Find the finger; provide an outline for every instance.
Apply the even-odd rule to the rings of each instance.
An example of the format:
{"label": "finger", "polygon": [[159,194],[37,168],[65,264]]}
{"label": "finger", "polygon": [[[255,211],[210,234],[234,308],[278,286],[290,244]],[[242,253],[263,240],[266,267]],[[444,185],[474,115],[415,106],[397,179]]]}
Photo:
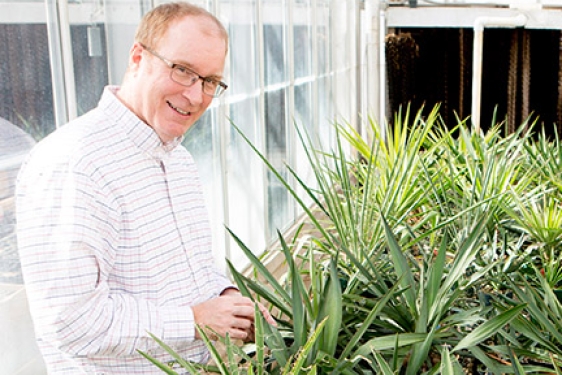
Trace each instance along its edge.
{"label": "finger", "polygon": [[270,324],[277,326],[277,324],[275,320],[268,309],[264,306],[258,303],[259,308],[261,313],[266,321]]}
{"label": "finger", "polygon": [[252,327],[253,325],[253,320],[243,319],[235,319],[232,324],[232,328],[237,329],[241,329],[246,331]]}
{"label": "finger", "polygon": [[230,298],[232,302],[232,304],[240,306],[253,306],[254,302],[248,297],[247,297],[240,295],[229,295],[224,297],[229,298]]}
{"label": "finger", "polygon": [[228,297],[236,299],[235,304],[238,308],[234,314],[234,315],[248,318],[253,320],[254,316],[254,311],[256,303],[260,311],[265,320],[270,324],[277,326],[276,321],[265,306],[258,302],[253,302],[250,298],[246,297],[238,296],[230,296]]}
{"label": "finger", "polygon": [[249,335],[249,332],[245,330],[236,328],[233,328],[227,331],[228,334],[231,339],[235,339],[244,340],[248,339]]}
{"label": "finger", "polygon": [[252,321],[254,320],[254,305],[250,305],[252,306],[237,306],[233,312],[233,315],[237,317],[241,317]]}

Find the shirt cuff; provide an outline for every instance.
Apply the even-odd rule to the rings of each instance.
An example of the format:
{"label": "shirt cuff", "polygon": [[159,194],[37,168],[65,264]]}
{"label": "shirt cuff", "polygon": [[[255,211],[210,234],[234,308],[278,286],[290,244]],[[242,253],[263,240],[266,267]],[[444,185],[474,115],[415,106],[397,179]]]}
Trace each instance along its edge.
{"label": "shirt cuff", "polygon": [[226,292],[230,291],[233,291],[240,292],[239,289],[233,286],[228,286],[221,291],[219,295],[222,296],[229,293]]}
{"label": "shirt cuff", "polygon": [[175,346],[187,346],[195,340],[195,325],[193,312],[191,307],[175,307],[161,310],[162,317],[164,322],[162,335],[161,336],[163,341],[167,343],[176,344]]}

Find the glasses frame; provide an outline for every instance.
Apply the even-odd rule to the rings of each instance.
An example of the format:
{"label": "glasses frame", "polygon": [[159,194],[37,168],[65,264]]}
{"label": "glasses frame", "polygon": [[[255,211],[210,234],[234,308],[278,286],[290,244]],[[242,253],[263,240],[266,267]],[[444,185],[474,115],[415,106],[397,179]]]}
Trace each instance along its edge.
{"label": "glasses frame", "polygon": [[[178,64],[173,62],[157,53],[143,44],[139,43],[143,49],[159,59],[167,65],[170,69],[170,79],[175,82],[185,87],[190,87],[194,85],[197,81],[197,80],[201,80],[202,87],[202,91],[205,95],[210,96],[214,98],[221,96],[228,87],[228,85],[222,81],[203,76],[181,64]],[[187,84],[183,83],[176,80],[173,76],[175,70],[179,67],[199,78],[191,83]],[[210,94],[205,91],[205,82],[210,82],[208,81],[216,82],[217,86],[214,93]]]}

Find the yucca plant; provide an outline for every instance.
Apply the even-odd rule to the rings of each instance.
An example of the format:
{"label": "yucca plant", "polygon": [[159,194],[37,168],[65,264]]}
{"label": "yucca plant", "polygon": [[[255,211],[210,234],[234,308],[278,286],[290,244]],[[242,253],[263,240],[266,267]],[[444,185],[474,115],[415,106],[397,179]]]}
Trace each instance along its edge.
{"label": "yucca plant", "polygon": [[[306,366],[315,366],[322,373],[362,373],[372,357],[374,361],[384,359],[394,365],[387,365],[395,371],[405,367],[406,373],[416,374],[424,367],[432,367],[438,364],[426,362],[431,351],[438,356],[442,344],[453,346],[463,338],[458,333],[458,327],[467,326],[484,320],[479,306],[463,310],[457,301],[463,290],[482,277],[475,273],[467,278],[466,271],[478,250],[485,220],[481,220],[460,248],[450,266],[445,265],[450,243],[444,240],[437,254],[435,262],[426,262],[427,272],[421,281],[416,281],[407,257],[396,241],[390,227],[383,221],[386,232],[390,257],[395,269],[393,274],[397,284],[380,297],[372,290],[373,296],[368,300],[364,293],[354,294],[346,288],[343,294],[339,289],[339,278],[333,261],[328,262],[329,270],[309,257],[311,267],[306,274],[311,275],[310,286],[306,287],[303,278],[304,272],[296,270],[294,259],[281,236],[281,241],[289,273],[284,286],[277,282],[262,263],[243,244],[239,243],[262,278],[261,282],[249,279],[231,267],[234,277],[243,293],[249,296],[256,295],[270,303],[280,312],[281,322],[285,334],[268,343],[271,354],[282,366],[287,366],[287,358],[291,358],[311,335],[311,330],[320,319],[326,319],[327,323],[318,335],[317,351],[311,350]],[[327,281],[318,276],[324,273],[330,276]],[[455,315],[449,312],[456,306]],[[318,309],[314,308],[315,303],[319,304]],[[330,314],[323,313],[329,309]]]}
{"label": "yucca plant", "polygon": [[[358,349],[357,354],[364,356],[376,351],[389,361],[398,355],[398,360],[394,359],[394,372],[403,367],[406,374],[416,374],[424,368],[436,370],[440,361],[439,355],[441,346],[453,347],[459,343],[470,330],[472,326],[486,320],[486,306],[471,304],[465,297],[468,289],[476,287],[493,265],[492,264],[473,273],[468,272],[481,247],[486,220],[482,217],[474,226],[467,237],[460,244],[444,236],[439,248],[416,266],[412,266],[409,252],[401,249],[387,225],[387,241],[395,269],[395,274],[404,293],[388,303],[382,311],[380,321],[372,323],[370,330],[379,330],[378,334]],[[478,341],[471,344],[477,345]]]}
{"label": "yucca plant", "polygon": [[505,285],[511,293],[497,294],[494,303],[498,312],[503,312],[525,302],[524,310],[511,321],[508,329],[504,329],[498,332],[502,341],[497,345],[489,347],[490,351],[495,352],[511,361],[517,360],[519,366],[525,368],[525,373],[544,373],[548,374],[559,373],[562,365],[562,305],[545,278],[541,277],[538,270],[534,269],[536,273],[535,278],[529,278],[528,273],[518,272],[504,278]]}
{"label": "yucca plant", "polygon": [[539,261],[531,263],[538,267],[541,271],[548,284],[553,288],[562,287],[562,254],[560,254],[560,248],[562,244],[562,203],[556,198],[546,193],[534,200],[524,200],[514,195],[514,206],[504,208],[510,215],[515,224],[514,226],[528,234],[529,248],[532,249],[531,256]]}
{"label": "yucca plant", "polygon": [[554,132],[552,135],[547,135],[544,128],[536,135],[536,141],[526,143],[526,152],[528,168],[534,168],[537,174],[541,176],[541,179],[537,179],[537,183],[542,183],[542,181],[546,181],[550,184],[555,187],[558,192],[562,192],[562,142],[556,126],[553,126]]}
{"label": "yucca plant", "polygon": [[313,252],[305,254],[306,260],[299,264],[280,233],[279,234],[280,245],[287,265],[287,275],[283,282],[278,281],[266,267],[236,235],[230,232],[250,261],[259,276],[260,280],[253,280],[241,273],[229,262],[230,271],[239,288],[244,295],[265,301],[278,312],[277,320],[280,328],[266,326],[265,342],[271,352],[271,356],[282,367],[288,366],[306,344],[314,336],[314,342],[310,343],[307,359],[303,360],[303,365],[307,367],[314,366],[320,368],[325,372],[332,368],[344,373],[349,364],[345,361],[339,363],[335,357],[342,320],[342,291],[336,263],[333,259],[323,262],[317,261]]}
{"label": "yucca plant", "polygon": [[[479,226],[468,225],[461,231],[447,228],[446,223],[450,223],[485,203],[489,203],[490,198],[466,200],[462,210],[454,211],[453,218],[446,216],[451,212],[443,211],[444,223],[436,216],[413,229],[407,221],[422,213],[432,194],[446,196],[445,191],[454,184],[457,176],[449,172],[446,179],[427,178],[437,164],[433,155],[445,142],[430,142],[430,138],[437,139],[432,130],[438,116],[434,114],[427,119],[416,117],[412,130],[404,125],[401,133],[394,129],[393,140],[387,143],[380,136],[370,149],[356,140],[363,157],[357,165],[347,160],[338,141],[338,152],[333,155],[308,153],[319,187],[312,189],[302,183],[301,187],[313,198],[330,222],[319,222],[312,212],[304,208],[323,237],[311,241],[316,250],[338,259],[344,282],[344,308],[340,359],[370,356],[373,350],[383,350],[397,358],[408,358],[408,373],[415,373],[428,364],[427,359],[430,351],[438,352],[435,347],[450,338],[450,344],[460,340],[451,327],[473,324],[484,321],[480,306],[469,309],[463,314],[457,313],[464,307],[457,303],[466,289],[474,288],[478,282],[492,267],[491,263],[466,276],[468,269],[472,267],[481,247],[478,243],[487,237],[483,230],[487,221],[483,215]],[[396,239],[383,217],[389,211],[396,227],[402,227],[400,240]],[[444,238],[436,261],[433,255],[436,238]],[[400,243],[407,244],[421,253],[421,260],[416,258],[412,251],[401,249]],[[348,140],[352,140],[355,134],[340,125],[340,130]],[[286,187],[299,200],[287,181],[282,180]],[[375,303],[384,299],[386,304],[374,308]],[[407,194],[395,194],[407,185]],[[448,241],[447,233],[454,233],[457,237]],[[415,235],[419,228],[424,228],[419,236]],[[378,233],[383,230],[387,238]],[[454,308],[457,314],[451,318]],[[273,170],[280,179],[281,174]]]}
{"label": "yucca plant", "polygon": [[[254,351],[250,355],[224,337],[227,355],[214,360],[220,365],[204,370],[233,374],[243,373],[396,374],[443,374],[476,373],[480,370],[497,374],[540,372],[548,368],[558,371],[561,356],[553,347],[560,344],[555,334],[535,345],[525,335],[537,336],[548,329],[558,329],[557,307],[540,303],[540,299],[554,295],[550,285],[533,263],[533,251],[543,248],[530,218],[543,218],[544,207],[550,207],[552,223],[559,205],[543,193],[557,186],[553,180],[536,172],[546,160],[546,142],[535,148],[530,132],[520,130],[514,135],[502,136],[497,125],[484,134],[471,131],[461,119],[452,130],[442,124],[437,107],[426,116],[401,111],[383,132],[374,121],[370,121],[370,141],[366,141],[347,124],[338,124],[333,152],[314,150],[315,141],[296,127],[315,179],[309,186],[289,165],[281,172],[234,126],[299,205],[313,231],[300,233],[289,243],[280,232],[277,251],[285,260],[286,274],[281,278],[275,277],[266,266],[234,233],[229,232],[250,261],[252,272],[244,274],[229,264],[231,273],[242,293],[270,306],[278,321],[278,328],[261,324]],[[529,301],[527,285],[539,288]],[[348,152],[345,141],[357,151],[357,157]],[[545,200],[538,214],[538,197]],[[305,192],[306,200],[297,191]]]}
{"label": "yucca plant", "polygon": [[536,172],[525,163],[525,146],[529,141],[530,133],[525,133],[523,127],[519,128],[517,132],[501,137],[500,125],[492,127],[486,134],[478,134],[465,127],[460,127],[458,139],[448,141],[449,146],[443,153],[442,161],[443,171],[449,171],[455,177],[452,191],[443,191],[444,194],[454,194],[457,199],[456,211],[461,211],[468,207],[476,206],[477,202],[483,203],[477,206],[479,211],[486,212],[490,220],[489,229],[493,231],[497,223],[502,221],[506,215],[502,208],[508,204],[512,196],[507,193],[513,191],[522,195],[531,189],[536,178]]}
{"label": "yucca plant", "polygon": [[[342,166],[338,169],[351,173],[357,180],[357,185],[360,190],[356,197],[360,204],[355,209],[357,219],[348,224],[353,227],[354,222],[362,224],[357,235],[363,237],[363,242],[359,248],[371,248],[383,237],[384,232],[379,219],[381,214],[398,223],[408,223],[411,230],[423,229],[426,224],[430,225],[436,219],[435,212],[427,210],[429,196],[432,192],[433,179],[435,175],[431,172],[435,158],[434,154],[438,149],[431,139],[436,138],[434,132],[442,128],[437,106],[427,117],[421,117],[421,111],[412,117],[408,107],[404,113],[397,113],[394,125],[387,127],[386,131],[382,131],[379,125],[371,119],[368,124],[370,144],[363,138],[348,124],[336,124],[338,132],[360,155],[359,162],[355,162],[345,170],[345,160],[335,164]],[[347,182],[347,175],[340,173],[337,180],[345,180],[347,185],[353,185],[353,181]],[[331,191],[329,183],[322,191]],[[311,157],[312,164],[317,165],[318,161]],[[367,228],[363,224],[368,222],[372,229]],[[342,202],[333,205],[337,208]],[[343,220],[348,220],[347,215]]]}
{"label": "yucca plant", "polygon": [[[254,352],[248,348],[240,347],[238,343],[232,342],[228,336],[224,337],[217,336],[220,343],[224,349],[224,353],[217,350],[217,343],[209,338],[208,332],[201,327],[195,327],[210,351],[214,364],[203,364],[187,361],[179,356],[173,349],[157,337],[151,334],[151,336],[174,360],[168,363],[162,363],[143,351],[138,351],[142,355],[165,373],[171,375],[179,375],[174,369],[178,367],[189,371],[193,374],[208,373],[219,373],[223,375],[305,374],[317,374],[316,364],[304,366],[311,356],[311,352],[318,339],[318,334],[324,329],[327,319],[321,321],[306,342],[300,347],[298,352],[292,353],[281,366],[280,362],[272,359],[271,354],[267,351],[265,342],[271,340],[275,341],[280,339],[279,334],[274,328],[268,326],[256,305],[255,314],[255,344],[251,347],[255,348]],[[278,344],[273,346],[278,349]]]}
{"label": "yucca plant", "polygon": [[547,137],[544,131],[538,134],[536,141],[528,143],[526,147],[527,162],[528,168],[535,171],[535,188],[532,193],[520,194],[513,192],[513,205],[503,208],[509,215],[509,225],[524,233],[528,242],[529,254],[531,258],[530,264],[536,267],[541,271],[541,275],[553,289],[562,287],[562,256],[559,251],[562,244],[562,146],[556,129],[552,137]]}

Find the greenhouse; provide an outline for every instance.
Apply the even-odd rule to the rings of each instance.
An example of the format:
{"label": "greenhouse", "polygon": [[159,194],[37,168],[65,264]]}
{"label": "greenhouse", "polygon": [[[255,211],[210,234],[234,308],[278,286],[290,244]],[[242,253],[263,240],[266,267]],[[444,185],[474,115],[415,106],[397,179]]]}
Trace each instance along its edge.
{"label": "greenhouse", "polygon": [[[197,12],[153,21],[145,16],[173,1],[147,0],[0,0],[0,332],[0,375],[77,374],[159,374],[211,373],[234,374],[562,374],[562,27],[562,0],[192,0]],[[219,326],[203,327],[203,300],[226,299],[225,290],[252,304],[251,312],[232,313],[243,327],[222,331]],[[220,278],[199,263],[182,265],[200,247],[208,247]],[[121,130],[142,148],[153,135],[159,145],[140,156],[124,154],[129,145],[117,135]],[[215,287],[214,283],[226,287],[185,301],[182,289]],[[172,136],[171,120],[160,123],[159,112],[190,123]],[[119,106],[118,130],[99,117]],[[206,363],[190,360],[193,341]],[[145,36],[137,30],[143,22],[155,22]],[[186,308],[190,319],[167,316]],[[172,33],[187,18],[214,22],[193,22]],[[164,110],[155,101],[167,89]],[[161,80],[143,80],[161,71]],[[51,289],[65,284],[68,289],[52,293]],[[178,333],[185,325],[192,328],[189,334]],[[132,118],[147,129],[133,128]],[[248,340],[236,336],[248,330]]]}

